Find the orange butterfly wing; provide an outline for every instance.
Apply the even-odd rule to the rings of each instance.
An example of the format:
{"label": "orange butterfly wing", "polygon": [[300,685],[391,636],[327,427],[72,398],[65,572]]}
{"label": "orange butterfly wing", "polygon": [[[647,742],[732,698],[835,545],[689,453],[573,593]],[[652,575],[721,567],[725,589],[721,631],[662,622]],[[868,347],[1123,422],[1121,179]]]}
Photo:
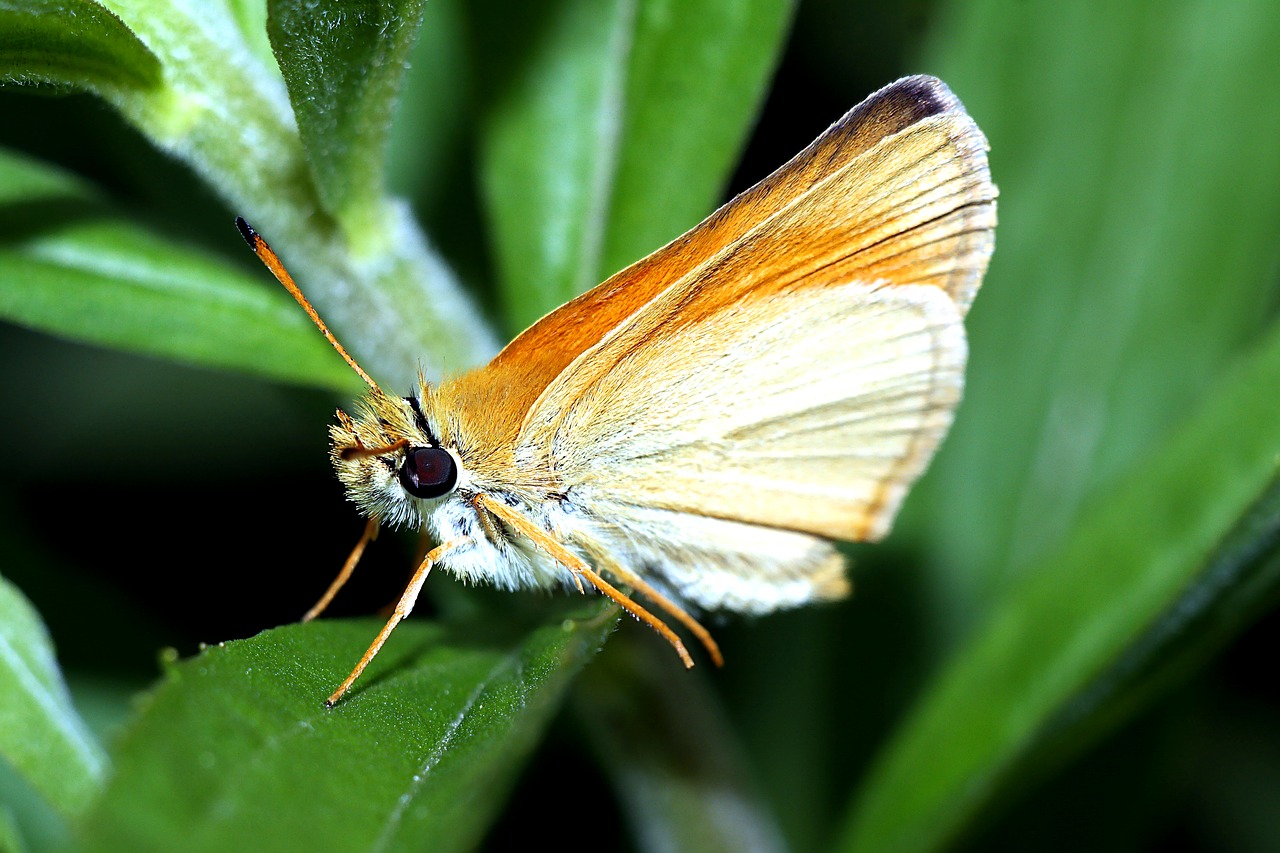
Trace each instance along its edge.
{"label": "orange butterfly wing", "polygon": [[[911,93],[931,92],[947,109],[918,119],[854,154],[826,147],[832,134],[843,134],[854,112],[810,148],[795,172],[787,166],[765,182],[775,193],[741,195],[708,222],[738,236],[685,272],[579,356],[547,386],[524,418],[516,458],[557,473],[608,517],[620,518],[646,507],[844,539],[876,539],[885,534],[908,488],[923,471],[950,423],[962,387],[966,348],[961,320],[978,287],[992,249],[996,192],[988,173],[983,134],[938,81],[913,77],[870,98],[871,114]],[[813,152],[829,155],[817,170]]]}
{"label": "orange butterfly wing", "polygon": [[[456,391],[484,398],[495,440],[508,440],[546,387],[576,358],[681,279],[702,266],[770,218],[781,217],[773,240],[755,240],[752,251],[731,255],[714,288],[708,288],[690,309],[688,320],[751,292],[759,293],[794,286],[808,274],[819,274],[824,281],[887,280],[896,283],[929,283],[947,289],[963,312],[971,301],[991,251],[995,196],[986,170],[985,141],[947,86],[933,77],[904,77],[866,98],[777,171],[727,203],[687,233],[535,322]],[[859,219],[863,209],[844,207],[850,197],[867,197],[866,179],[880,167],[874,162],[852,171],[844,168],[888,137],[905,132],[931,119],[945,121],[955,134],[949,146],[934,133],[920,133],[921,156],[933,156],[939,169],[957,169],[954,179],[933,181],[935,196],[914,199],[915,208],[869,221]],[[821,195],[829,204],[796,205],[820,183],[835,176],[841,186]],[[809,266],[779,276],[781,256],[793,256]],[[947,163],[953,148],[961,153],[959,165]]]}

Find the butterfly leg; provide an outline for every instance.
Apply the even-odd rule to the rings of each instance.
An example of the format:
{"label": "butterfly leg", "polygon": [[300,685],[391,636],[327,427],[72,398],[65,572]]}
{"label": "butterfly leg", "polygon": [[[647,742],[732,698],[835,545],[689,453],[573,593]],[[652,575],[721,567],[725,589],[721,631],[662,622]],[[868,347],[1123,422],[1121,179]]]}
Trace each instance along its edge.
{"label": "butterfly leg", "polygon": [[606,553],[588,543],[580,543],[585,547],[598,565],[624,583],[639,591],[647,598],[689,630],[702,644],[717,667],[722,667],[724,662],[723,657],[715,640],[705,628],[687,612],[640,577],[614,560]]}
{"label": "butterfly leg", "polygon": [[582,560],[515,509],[496,499],[483,494],[476,498],[481,505],[577,576],[585,578],[599,591],[650,627],[670,643],[687,668],[692,668],[694,664],[681,639],[662,621],[611,585]]}
{"label": "butterfly leg", "polygon": [[421,588],[433,565],[440,560],[443,555],[469,541],[465,539],[456,539],[442,544],[428,553],[415,572],[388,621],[350,674],[325,702],[326,707],[332,707],[347,691],[377,654],[395,627],[412,611]]}
{"label": "butterfly leg", "polygon": [[375,519],[370,518],[367,522],[361,537],[344,564],[340,572],[317,603],[301,618],[303,622],[311,621],[324,611],[338,592],[347,582],[361,558],[368,543],[376,538],[379,526]]}
{"label": "butterfly leg", "polygon": [[[499,514],[486,511],[485,502],[482,495],[477,495],[470,501],[488,540],[492,542],[502,541],[504,535],[498,528],[494,519]],[[565,566],[568,570],[578,593],[585,594],[585,589],[580,575],[571,567]]]}

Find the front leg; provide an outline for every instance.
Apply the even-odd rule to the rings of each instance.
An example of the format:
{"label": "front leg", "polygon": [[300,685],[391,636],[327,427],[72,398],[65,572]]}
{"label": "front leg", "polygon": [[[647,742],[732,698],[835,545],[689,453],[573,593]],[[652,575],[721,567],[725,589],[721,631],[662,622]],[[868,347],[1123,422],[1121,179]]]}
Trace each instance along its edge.
{"label": "front leg", "polygon": [[[486,508],[486,503],[491,503],[502,507],[512,513],[516,513],[524,521],[524,516],[497,499],[486,495],[477,494],[470,497],[469,501],[484,532],[489,541],[496,544],[506,542],[508,538],[498,527],[498,521],[503,517]],[[579,594],[586,594],[580,574],[573,566],[562,563],[565,569],[569,572]],[[512,530],[518,534],[520,530],[512,525]]]}
{"label": "front leg", "polygon": [[638,619],[648,625],[671,644],[687,668],[692,668],[694,664],[682,641],[668,625],[618,590],[598,574],[583,560],[571,552],[549,534],[536,525],[517,510],[490,496],[483,494],[476,496],[481,505],[506,524],[572,573],[576,579],[585,578],[599,591],[618,604]]}
{"label": "front leg", "polygon": [[469,542],[469,539],[455,539],[441,545],[429,552],[418,567],[393,611],[391,617],[350,674],[325,702],[326,707],[332,708],[348,690],[376,655],[395,627],[412,611],[423,584],[433,565],[449,552]]}

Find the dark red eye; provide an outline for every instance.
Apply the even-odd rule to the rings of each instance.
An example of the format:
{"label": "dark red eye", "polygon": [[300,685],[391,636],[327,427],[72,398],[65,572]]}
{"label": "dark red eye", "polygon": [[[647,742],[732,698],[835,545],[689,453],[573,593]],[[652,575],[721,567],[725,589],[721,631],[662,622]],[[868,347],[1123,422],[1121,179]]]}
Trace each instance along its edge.
{"label": "dark red eye", "polygon": [[457,482],[458,472],[453,458],[446,450],[436,447],[413,447],[407,451],[399,471],[399,479],[405,490],[415,497],[427,499],[443,496],[453,490]]}

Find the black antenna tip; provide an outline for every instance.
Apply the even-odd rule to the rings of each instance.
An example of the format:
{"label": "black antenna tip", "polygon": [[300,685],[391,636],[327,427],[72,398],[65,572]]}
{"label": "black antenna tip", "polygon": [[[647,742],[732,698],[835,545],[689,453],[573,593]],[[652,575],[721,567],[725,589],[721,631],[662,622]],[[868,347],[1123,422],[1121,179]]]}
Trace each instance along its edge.
{"label": "black antenna tip", "polygon": [[235,221],[236,226],[243,238],[250,247],[256,251],[257,248],[256,243],[260,239],[256,231],[248,224],[244,218],[237,216]]}

